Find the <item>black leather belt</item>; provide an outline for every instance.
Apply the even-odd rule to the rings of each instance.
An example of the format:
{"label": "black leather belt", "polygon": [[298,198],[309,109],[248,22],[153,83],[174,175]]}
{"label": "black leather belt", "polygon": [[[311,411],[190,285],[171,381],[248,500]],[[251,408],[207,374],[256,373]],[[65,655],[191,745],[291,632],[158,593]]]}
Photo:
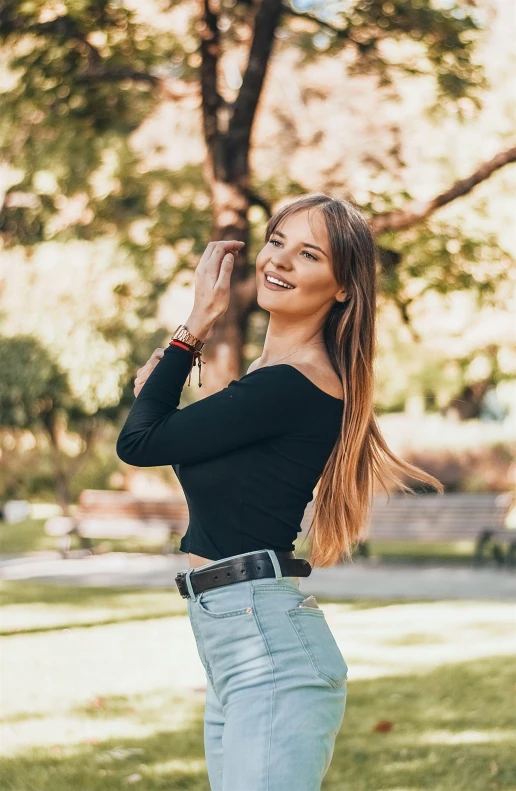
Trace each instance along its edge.
{"label": "black leather belt", "polygon": [[[191,571],[190,579],[194,593],[197,594],[205,590],[249,580],[276,576],[270,555],[266,550],[260,550],[249,554],[229,559],[222,559],[210,565],[210,568],[198,568]],[[307,577],[311,574],[312,568],[309,562],[303,559],[296,558],[293,552],[275,552],[280,566],[282,576],[292,576]],[[176,574],[175,581],[182,598],[190,598],[185,580],[186,570]]]}

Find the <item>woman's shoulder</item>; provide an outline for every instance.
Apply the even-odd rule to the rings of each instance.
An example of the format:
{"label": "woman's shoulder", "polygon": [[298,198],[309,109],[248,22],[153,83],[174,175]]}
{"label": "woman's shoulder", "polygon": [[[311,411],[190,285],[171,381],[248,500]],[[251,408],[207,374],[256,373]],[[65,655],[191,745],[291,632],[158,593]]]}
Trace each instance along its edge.
{"label": "woman's shoulder", "polygon": [[245,376],[261,371],[280,376],[286,379],[292,376],[291,371],[297,372],[295,376],[298,382],[304,382],[308,384],[311,392],[315,392],[313,388],[321,394],[342,402],[343,398],[343,389],[341,381],[331,365],[324,362],[307,361],[292,363],[282,363],[267,365],[260,365],[260,357],[250,364]]}
{"label": "woman's shoulder", "polygon": [[254,369],[255,371],[259,364],[260,358],[257,358],[259,359],[253,361],[250,365],[246,373],[246,375],[253,372]]}

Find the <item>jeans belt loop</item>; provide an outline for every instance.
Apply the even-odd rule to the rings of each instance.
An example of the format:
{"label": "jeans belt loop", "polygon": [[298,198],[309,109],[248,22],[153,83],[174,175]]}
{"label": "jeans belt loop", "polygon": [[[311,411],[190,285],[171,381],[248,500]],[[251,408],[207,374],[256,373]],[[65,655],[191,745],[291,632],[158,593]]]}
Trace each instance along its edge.
{"label": "jeans belt loop", "polygon": [[184,579],[187,589],[189,594],[192,599],[195,599],[196,595],[193,589],[190,577],[192,572],[195,571],[193,567],[186,571]]}
{"label": "jeans belt loop", "polygon": [[274,569],[276,579],[281,579],[283,575],[281,569],[277,556],[274,550],[266,549],[269,555]]}

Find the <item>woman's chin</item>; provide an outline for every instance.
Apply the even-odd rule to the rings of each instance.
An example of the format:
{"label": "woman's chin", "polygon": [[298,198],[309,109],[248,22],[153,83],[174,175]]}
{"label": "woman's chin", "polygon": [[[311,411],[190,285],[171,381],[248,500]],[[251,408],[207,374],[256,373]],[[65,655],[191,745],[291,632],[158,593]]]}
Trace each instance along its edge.
{"label": "woman's chin", "polygon": [[272,299],[269,294],[263,294],[259,293],[256,300],[259,307],[271,313],[276,313],[280,314],[283,313],[287,314],[292,312],[292,305],[287,305],[279,298],[275,298],[276,294],[272,294]]}

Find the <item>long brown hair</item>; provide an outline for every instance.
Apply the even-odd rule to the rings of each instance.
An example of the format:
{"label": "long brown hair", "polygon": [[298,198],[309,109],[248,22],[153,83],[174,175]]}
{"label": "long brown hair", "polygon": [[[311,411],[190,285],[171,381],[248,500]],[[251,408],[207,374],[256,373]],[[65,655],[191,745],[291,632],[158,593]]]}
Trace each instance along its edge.
{"label": "long brown hair", "polygon": [[376,342],[376,307],[378,252],[371,230],[366,220],[352,203],[340,197],[333,198],[322,192],[303,195],[279,209],[268,221],[265,233],[265,242],[283,219],[300,211],[317,208],[324,217],[329,239],[333,272],[338,284],[345,289],[347,297],[344,303],[336,300],[325,319],[324,338],[332,364],[343,382],[344,406],[341,433],[318,481],[310,530],[313,534],[309,561],[312,566],[327,567],[343,559],[351,560],[354,546],[363,537],[374,493],[374,477],[388,494],[387,480],[406,492],[416,493],[396,473],[402,473],[430,485],[442,494],[445,489],[440,481],[430,474],[396,456],[389,448],[380,431],[373,402],[374,386],[374,361]]}

